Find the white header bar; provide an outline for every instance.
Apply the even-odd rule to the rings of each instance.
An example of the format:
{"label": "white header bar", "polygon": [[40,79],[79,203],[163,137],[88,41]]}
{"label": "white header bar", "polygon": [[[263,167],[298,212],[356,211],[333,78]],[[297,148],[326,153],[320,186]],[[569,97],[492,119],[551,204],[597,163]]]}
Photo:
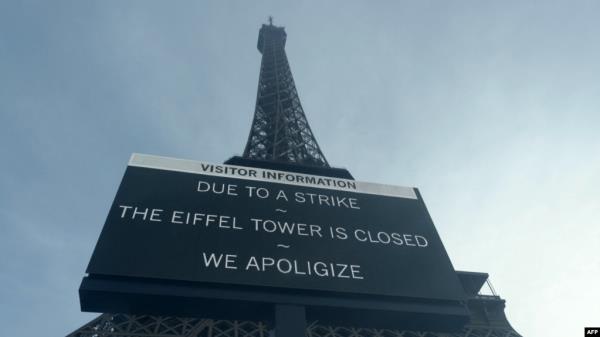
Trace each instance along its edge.
{"label": "white header bar", "polygon": [[319,188],[350,192],[414,199],[418,198],[413,188],[356,181],[352,180],[282,171],[240,166],[208,163],[197,161],[150,155],[133,153],[129,162],[129,166],[141,167],[164,170],[215,176],[284,184],[299,186]]}

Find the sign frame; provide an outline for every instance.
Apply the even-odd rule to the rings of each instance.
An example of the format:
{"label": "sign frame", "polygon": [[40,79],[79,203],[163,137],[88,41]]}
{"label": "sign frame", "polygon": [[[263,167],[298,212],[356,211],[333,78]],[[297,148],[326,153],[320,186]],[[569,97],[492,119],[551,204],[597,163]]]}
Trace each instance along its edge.
{"label": "sign frame", "polygon": [[[425,322],[429,328],[434,321],[439,325],[461,326],[469,316],[460,294],[451,298],[422,298],[407,296],[389,296],[385,294],[338,292],[333,290],[268,287],[255,284],[223,284],[212,282],[193,282],[189,280],[174,280],[125,275],[113,275],[94,272],[94,268],[88,268],[89,275],[83,279],[80,291],[82,310],[90,311],[196,315],[200,314],[215,317],[232,316],[236,318],[261,318],[272,316],[272,306],[278,303],[286,303],[307,306],[307,318],[314,317],[322,321],[341,322],[351,320],[355,323],[361,321],[368,326],[385,326],[387,321],[397,323],[404,318],[406,324],[418,325]],[[213,176],[259,181],[258,176],[286,180],[283,184],[331,190],[346,189],[350,192],[410,199],[416,201],[431,221],[418,189],[361,182],[351,180],[252,167],[210,164],[193,161],[147,155],[133,154],[128,167],[198,174],[199,165],[212,165]],[[314,180],[308,181],[306,177],[321,178],[321,182]],[[219,168],[235,168],[233,173]],[[256,177],[247,176],[252,170]],[[455,274],[456,284],[460,284]]]}

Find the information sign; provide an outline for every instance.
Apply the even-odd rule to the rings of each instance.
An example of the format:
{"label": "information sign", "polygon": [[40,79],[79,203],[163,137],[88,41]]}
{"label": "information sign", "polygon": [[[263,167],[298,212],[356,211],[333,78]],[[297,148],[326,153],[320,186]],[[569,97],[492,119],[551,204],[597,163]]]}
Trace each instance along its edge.
{"label": "information sign", "polygon": [[133,154],[87,269],[89,274],[200,282],[346,293],[448,300],[460,300],[463,294],[454,270],[423,202],[415,189],[297,173]]}

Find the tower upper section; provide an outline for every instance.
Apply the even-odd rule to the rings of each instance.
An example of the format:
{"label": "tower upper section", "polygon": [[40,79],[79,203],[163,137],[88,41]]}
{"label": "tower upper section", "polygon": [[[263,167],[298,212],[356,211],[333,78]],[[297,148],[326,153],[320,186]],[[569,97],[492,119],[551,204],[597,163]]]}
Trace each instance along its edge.
{"label": "tower upper section", "polygon": [[287,35],[283,27],[273,26],[275,25],[269,24],[270,25],[263,24],[259,32],[259,39],[258,37],[257,47],[261,54],[263,53],[265,42],[281,44],[281,47],[284,49]]}
{"label": "tower upper section", "polygon": [[311,130],[301,105],[284,48],[287,36],[283,27],[277,27],[271,23],[263,24],[260,30],[257,46],[258,50],[262,53],[262,57],[254,118],[246,146],[243,154],[245,158],[293,163],[312,166],[329,167],[327,162]]}

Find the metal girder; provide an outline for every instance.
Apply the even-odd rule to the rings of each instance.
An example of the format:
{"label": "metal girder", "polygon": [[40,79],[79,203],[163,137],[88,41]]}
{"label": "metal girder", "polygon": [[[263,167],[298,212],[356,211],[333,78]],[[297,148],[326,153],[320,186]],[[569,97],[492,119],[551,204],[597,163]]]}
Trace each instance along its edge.
{"label": "metal girder", "polygon": [[260,322],[216,320],[208,319],[142,315],[108,314],[103,314],[67,336],[68,337],[269,337],[269,329],[266,324]]}
{"label": "metal girder", "polygon": [[[261,322],[221,320],[159,316],[112,314],[103,314],[66,337],[274,337],[273,327]],[[306,337],[522,337],[509,327],[498,327],[467,325],[462,331],[453,333],[383,329],[322,325],[318,322],[314,322],[306,328]]]}

